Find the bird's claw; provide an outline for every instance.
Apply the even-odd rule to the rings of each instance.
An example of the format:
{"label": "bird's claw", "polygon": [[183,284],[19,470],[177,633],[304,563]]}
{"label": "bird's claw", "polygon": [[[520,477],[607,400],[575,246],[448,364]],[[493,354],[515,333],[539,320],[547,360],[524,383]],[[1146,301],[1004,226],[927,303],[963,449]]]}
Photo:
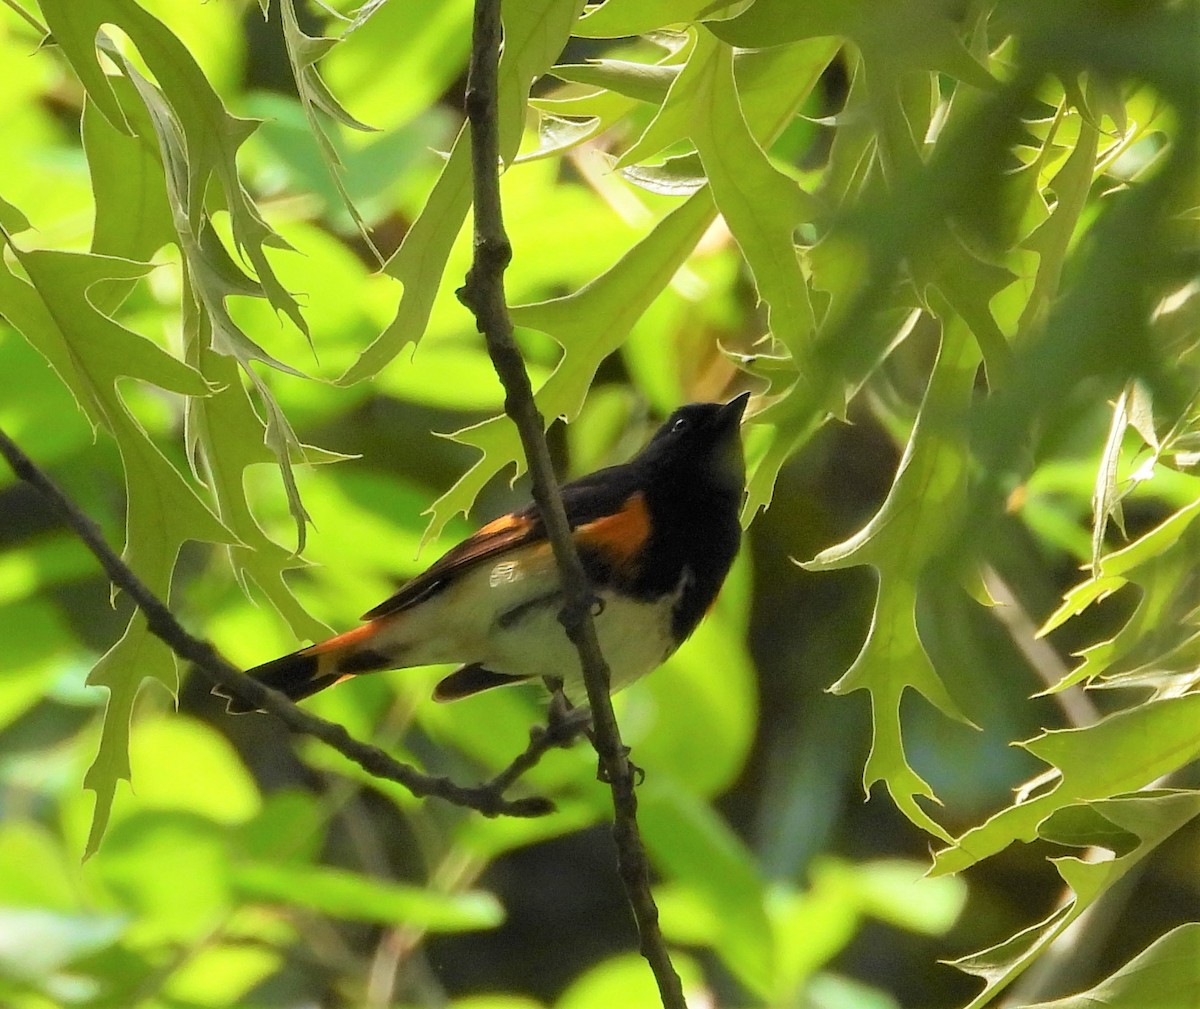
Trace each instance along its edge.
{"label": "bird's claw", "polygon": [[[621,754],[625,761],[632,784],[636,787],[641,785],[645,779],[645,770],[629,760],[627,755],[631,752],[629,746],[622,746]],[[612,780],[602,758],[598,761],[597,774],[597,780],[602,783],[612,785]]]}

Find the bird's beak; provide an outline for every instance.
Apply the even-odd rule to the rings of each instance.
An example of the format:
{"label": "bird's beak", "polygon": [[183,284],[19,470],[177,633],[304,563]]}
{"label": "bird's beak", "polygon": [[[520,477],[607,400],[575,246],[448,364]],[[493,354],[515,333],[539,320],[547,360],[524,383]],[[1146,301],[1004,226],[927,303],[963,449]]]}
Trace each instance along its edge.
{"label": "bird's beak", "polygon": [[719,424],[723,429],[736,430],[741,420],[751,394],[747,391],[740,394],[722,406],[718,414]]}

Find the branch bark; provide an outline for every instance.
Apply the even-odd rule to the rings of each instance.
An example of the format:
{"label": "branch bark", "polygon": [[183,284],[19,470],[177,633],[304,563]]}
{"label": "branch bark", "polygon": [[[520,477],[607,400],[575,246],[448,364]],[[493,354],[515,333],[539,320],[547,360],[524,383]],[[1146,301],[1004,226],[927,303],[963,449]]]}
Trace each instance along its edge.
{"label": "branch bark", "polygon": [[498,70],[501,38],[500,0],[476,0],[466,100],[472,147],[474,222],[474,257],[464,285],[457,293],[460,300],[473,314],[505,393],[505,410],[518,430],[531,477],[533,497],[547,531],[559,570],[565,603],[559,620],[578,651],[594,727],[592,736],[603,778],[611,785],[614,807],[614,831],[620,872],[639,930],[641,952],[653,971],[665,1009],[687,1009],[681,982],[673,967],[658,922],[658,912],[650,889],[648,861],[637,823],[634,771],[622,740],[610,698],[610,672],[601,650],[592,618],[594,596],[574,544],[546,442],[544,421],[536,406],[525,363],[515,343],[505,295],[504,274],[512,255],[503,221],[499,182]]}
{"label": "branch bark", "polygon": [[565,745],[563,734],[552,729],[532,734],[530,744],[508,769],[490,783],[473,787],[462,786],[445,777],[428,775],[375,747],[351,737],[344,727],[304,711],[279,692],[267,688],[229,663],[210,642],[191,635],[171,612],[106,543],[99,528],[23,452],[4,431],[0,429],[0,451],[16,475],[41,493],[96,557],[112,582],[127,593],[146,616],[149,630],[168,645],[177,656],[189,662],[214,684],[281,720],[292,731],[317,738],[372,775],[399,783],[418,797],[435,796],[490,816],[505,815],[527,817],[546,815],[555,809],[551,800],[535,796],[508,800],[502,792],[552,747]]}

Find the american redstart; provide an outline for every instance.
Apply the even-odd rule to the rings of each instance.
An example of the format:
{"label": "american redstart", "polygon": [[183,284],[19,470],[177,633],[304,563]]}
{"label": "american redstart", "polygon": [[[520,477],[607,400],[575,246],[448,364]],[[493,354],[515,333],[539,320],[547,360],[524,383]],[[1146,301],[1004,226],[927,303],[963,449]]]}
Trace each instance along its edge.
{"label": "american redstart", "polygon": [[[562,497],[575,542],[597,600],[595,623],[615,691],[657,667],[689,636],[712,605],[739,549],[739,512],[746,475],[739,425],[750,394],[744,393],[725,404],[695,403],[677,409],[641,452],[627,463],[602,469],[562,486]],[[365,615],[365,625],[247,670],[250,675],[297,701],[354,675],[381,670],[453,662],[465,663],[438,683],[433,698],[452,701],[497,686],[546,677],[561,679],[566,696],[575,703],[585,699],[578,655],[558,620],[562,599],[555,559],[534,504],[490,521]],[[251,708],[231,698],[227,710],[237,713]]]}

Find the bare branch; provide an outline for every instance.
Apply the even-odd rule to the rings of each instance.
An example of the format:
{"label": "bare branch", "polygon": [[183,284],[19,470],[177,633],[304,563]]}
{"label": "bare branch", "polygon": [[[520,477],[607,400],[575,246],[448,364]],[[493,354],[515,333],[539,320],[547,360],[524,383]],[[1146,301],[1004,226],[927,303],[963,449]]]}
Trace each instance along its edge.
{"label": "bare branch", "polygon": [[681,982],[670,961],[650,887],[648,861],[637,824],[633,771],[621,738],[609,695],[610,674],[599,645],[591,613],[594,598],[572,537],[546,443],[544,422],[537,408],[524,362],[516,345],[505,298],[504,275],[512,250],[503,223],[499,187],[498,69],[501,31],[500,0],[476,0],[466,102],[471,131],[474,210],[474,259],[458,298],[472,311],[505,391],[505,410],[518,429],[532,481],[533,495],[553,549],[566,602],[559,618],[579,654],[594,725],[593,741],[604,779],[611,785],[614,805],[614,828],[620,872],[639,930],[642,953],[653,970],[663,1005],[669,1009],[686,1009]]}
{"label": "bare branch", "polygon": [[490,816],[505,815],[524,817],[544,816],[554,810],[552,801],[539,796],[508,800],[502,793],[550,747],[559,744],[552,742],[533,753],[533,745],[514,760],[520,770],[502,772],[502,788],[493,783],[464,788],[445,777],[428,775],[375,747],[353,738],[341,725],[322,719],[296,706],[288,698],[247,676],[221,656],[210,642],[190,635],[171,612],[106,543],[99,529],[22,451],[1,429],[0,450],[17,476],[38,490],[86,544],[114,584],[126,592],[143,612],[151,632],[167,644],[177,656],[193,664],[209,680],[245,702],[278,718],[293,731],[319,739],[374,776],[399,783],[418,797],[435,796]]}

